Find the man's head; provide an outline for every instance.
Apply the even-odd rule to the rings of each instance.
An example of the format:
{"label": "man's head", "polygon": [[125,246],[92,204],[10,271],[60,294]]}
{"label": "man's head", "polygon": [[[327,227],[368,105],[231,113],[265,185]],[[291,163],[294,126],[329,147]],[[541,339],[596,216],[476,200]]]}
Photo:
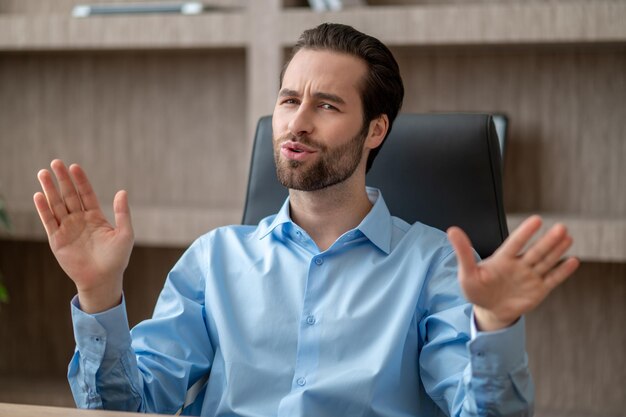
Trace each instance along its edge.
{"label": "man's head", "polygon": [[[381,42],[346,25],[334,24],[324,24],[303,33],[293,50],[292,57],[281,73],[281,89],[273,118],[285,120],[296,117],[311,123],[316,122],[317,132],[307,132],[307,126],[303,129],[289,127],[290,135],[297,136],[299,143],[312,145],[309,150],[313,151],[324,146],[321,142],[315,142],[314,138],[327,139],[329,148],[339,143],[337,149],[347,154],[342,156],[335,154],[334,162],[343,161],[337,181],[354,169],[360,160],[355,161],[356,155],[365,146],[370,150],[365,167],[368,171],[379,149],[389,132],[402,103],[404,90],[398,66],[390,51]],[[317,128],[329,127],[331,134],[340,135],[349,118],[354,126],[354,116],[358,116],[357,127],[342,133],[351,140],[334,142]],[[332,117],[322,117],[310,109],[307,116],[299,104],[310,104],[319,103],[317,108],[330,110],[332,106],[336,112]],[[370,139],[367,135],[375,134],[383,128],[379,140]],[[301,165],[300,161],[289,158],[291,168]],[[275,135],[284,134],[277,130],[275,124]],[[276,150],[277,165],[280,151]],[[287,162],[283,160],[283,167],[287,167]],[[304,94],[309,94],[305,103]],[[333,185],[320,183],[324,186]]]}

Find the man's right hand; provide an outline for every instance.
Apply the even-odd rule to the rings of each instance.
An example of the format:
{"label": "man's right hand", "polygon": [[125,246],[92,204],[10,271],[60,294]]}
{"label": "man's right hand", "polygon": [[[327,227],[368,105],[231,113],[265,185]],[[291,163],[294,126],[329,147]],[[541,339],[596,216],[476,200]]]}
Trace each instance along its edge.
{"label": "man's right hand", "polygon": [[56,159],[50,164],[59,185],[57,189],[49,170],[41,170],[37,176],[44,192],[34,194],[34,202],[47,234],[52,251],[63,270],[74,282],[77,288],[81,310],[91,314],[107,310],[119,304],[121,300],[123,275],[129,261],[134,239],[126,191],[119,191],[114,198],[113,206],[116,226],[114,228],[104,216],[92,187],[84,171],[76,164],[66,167],[62,161]]}

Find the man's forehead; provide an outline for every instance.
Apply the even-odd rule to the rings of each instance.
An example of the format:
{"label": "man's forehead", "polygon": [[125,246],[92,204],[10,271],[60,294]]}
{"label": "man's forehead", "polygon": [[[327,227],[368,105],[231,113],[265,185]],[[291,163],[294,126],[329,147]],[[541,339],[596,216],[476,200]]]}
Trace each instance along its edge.
{"label": "man's forehead", "polygon": [[281,88],[286,88],[290,90],[295,90],[312,87],[320,92],[332,93],[338,90],[349,90],[358,89],[359,83],[366,71],[366,65],[362,60],[349,54],[325,50],[302,49],[295,54],[285,71]]}

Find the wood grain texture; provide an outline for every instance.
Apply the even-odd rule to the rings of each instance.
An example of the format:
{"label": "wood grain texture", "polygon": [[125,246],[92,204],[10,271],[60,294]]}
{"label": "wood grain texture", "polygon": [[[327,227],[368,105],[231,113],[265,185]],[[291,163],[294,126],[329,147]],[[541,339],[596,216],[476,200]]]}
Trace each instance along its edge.
{"label": "wood grain texture", "polygon": [[[626,217],[620,218],[596,218],[576,216],[569,216],[561,214],[546,214],[539,213],[543,219],[543,225],[539,233],[541,235],[556,223],[563,223],[567,228],[570,235],[574,238],[574,242],[568,254],[584,261],[617,262],[626,263]],[[525,219],[531,214],[519,214],[507,215],[507,220],[509,231],[513,231]]]}
{"label": "wood grain texture", "polygon": [[[32,208],[32,195],[38,188],[36,173],[54,158],[80,163],[90,176],[103,206],[109,208],[116,190],[127,189],[132,206],[144,207],[148,217],[154,219],[153,224],[145,218],[137,221],[149,242],[160,239],[149,232],[152,226],[164,234],[181,226],[183,233],[175,242],[187,242],[222,222],[239,221],[245,190],[249,160],[249,140],[245,135],[246,101],[245,60],[239,51],[198,53],[43,54],[0,56],[0,147],[0,188],[8,203],[10,212],[14,208],[25,235],[41,230]],[[175,215],[181,208],[198,211],[198,216]],[[163,216],[150,215],[152,208],[163,208]],[[210,214],[202,217],[203,209]]]}
{"label": "wood grain texture", "polygon": [[44,14],[28,15],[0,15],[0,51],[38,50],[106,50],[117,49],[124,50],[143,49],[192,48],[243,48],[248,38],[246,20],[243,14],[231,12],[214,13],[191,16],[154,14],[138,16],[134,15],[98,16],[77,19],[67,15]]}
{"label": "wood grain texture", "polygon": [[259,118],[272,113],[280,85],[279,77],[282,67],[282,54],[277,42],[277,23],[279,19],[280,0],[266,0],[261,2],[250,2],[248,10],[250,37],[249,41],[247,75],[249,88],[248,95],[248,136],[251,150],[253,135]]}
{"label": "wood grain texture", "polygon": [[537,392],[537,408],[556,415],[626,416],[626,326],[626,264],[584,263],[572,278],[555,290],[541,306],[527,317],[527,349]]}
{"label": "wood grain texture", "polygon": [[[71,323],[69,302],[75,293],[75,286],[59,267],[47,244],[38,242],[0,240],[0,269],[4,276],[3,281],[10,294],[10,303],[0,307],[0,376],[38,377],[42,376],[64,378],[74,347],[73,331]],[[182,253],[182,248],[153,248],[135,247],[125,277],[124,285],[129,321],[131,326],[150,316],[167,274]],[[0,396],[0,401],[9,400]]]}
{"label": "wood grain texture", "polygon": [[626,3],[615,1],[582,2],[568,1],[488,2],[464,2],[460,4],[444,2],[412,6],[362,7],[335,12],[325,12],[319,13],[300,8],[287,8],[278,22],[280,26],[280,41],[285,45],[291,45],[302,30],[327,21],[349,24],[378,38],[389,45],[461,45],[484,44],[540,44],[563,43],[610,42],[623,43],[626,33],[626,27],[623,23],[626,16]]}
{"label": "wood grain texture", "polygon": [[537,47],[510,48],[397,48],[396,53],[405,82],[406,93],[403,112],[435,112],[458,111],[503,112],[510,116],[510,124],[504,168],[504,195],[507,212],[539,212],[623,219],[626,215],[626,151],[624,105],[626,94],[626,50],[624,46],[602,47]]}
{"label": "wood grain texture", "polygon": [[28,377],[16,376],[0,376],[0,417],[4,416],[11,417],[14,415],[9,413],[7,409],[3,409],[3,403],[24,404],[61,407],[75,407],[75,403],[72,396],[69,384],[66,378],[57,377],[33,376]]}

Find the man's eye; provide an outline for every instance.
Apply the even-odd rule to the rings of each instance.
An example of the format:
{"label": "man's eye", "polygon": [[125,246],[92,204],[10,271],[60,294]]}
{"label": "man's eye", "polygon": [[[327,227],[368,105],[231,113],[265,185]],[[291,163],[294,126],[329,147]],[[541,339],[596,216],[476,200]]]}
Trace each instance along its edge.
{"label": "man's eye", "polygon": [[294,99],[287,99],[283,100],[282,104],[297,104],[297,101]]}
{"label": "man's eye", "polygon": [[320,106],[320,107],[327,110],[337,110],[337,108],[329,104],[325,103]]}

